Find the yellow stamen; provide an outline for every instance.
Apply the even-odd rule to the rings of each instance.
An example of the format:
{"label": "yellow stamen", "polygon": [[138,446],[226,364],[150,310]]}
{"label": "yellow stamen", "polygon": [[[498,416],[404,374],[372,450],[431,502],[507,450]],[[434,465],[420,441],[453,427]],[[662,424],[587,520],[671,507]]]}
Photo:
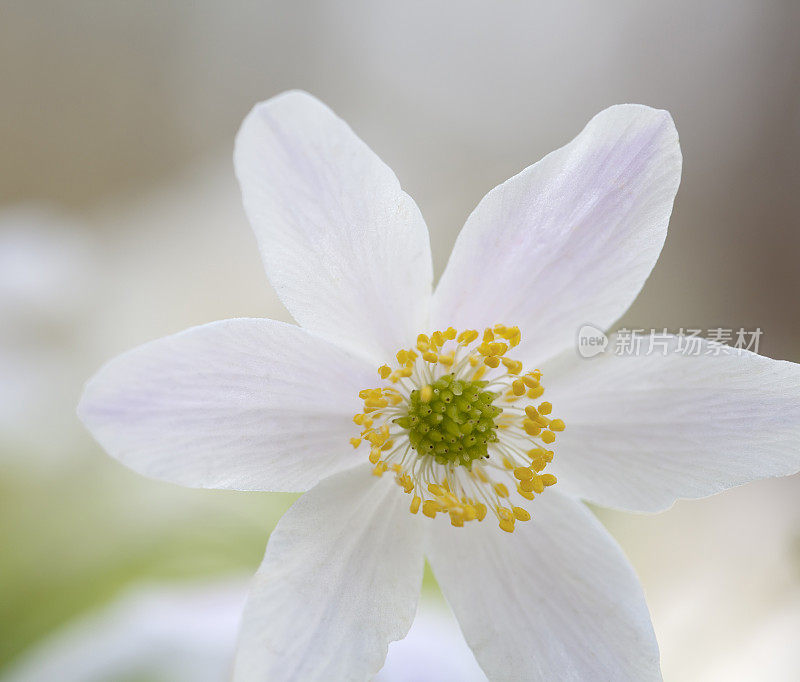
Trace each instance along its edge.
{"label": "yellow stamen", "polygon": [[453,327],[418,335],[414,347],[401,349],[395,354],[396,364],[384,364],[377,370],[383,385],[358,392],[364,409],[352,419],[362,432],[349,440],[354,449],[367,442],[374,476],[390,473],[400,489],[412,496],[409,511],[431,518],[446,513],[453,527],[484,520],[491,509],[502,531],[513,533],[516,522],[531,520],[530,511],[514,502],[528,502],[557,481],[554,475],[542,473],[554,456],[547,447],[565,427],[563,420],[549,417],[553,408],[549,402],[535,402],[544,392],[540,370],[525,371],[521,362],[508,355],[522,342],[519,328],[499,324],[481,331],[469,329],[459,332]]}

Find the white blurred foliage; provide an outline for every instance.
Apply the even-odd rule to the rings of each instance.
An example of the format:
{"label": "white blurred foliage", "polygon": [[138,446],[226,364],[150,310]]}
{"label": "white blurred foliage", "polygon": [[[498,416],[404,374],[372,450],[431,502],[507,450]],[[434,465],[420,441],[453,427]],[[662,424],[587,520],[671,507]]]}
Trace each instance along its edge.
{"label": "white blurred foliage", "polygon": [[159,682],[222,682],[229,678],[238,625],[245,598],[244,581],[176,587],[142,587],[129,592],[105,608],[65,627],[29,652],[2,680],[6,682],[104,682],[130,680],[151,680]]}
{"label": "white blurred foliage", "polygon": [[375,682],[416,682],[427,680],[442,682],[485,682],[487,678],[479,666],[466,642],[452,613],[441,601],[427,600],[423,598],[411,629],[405,639],[390,644],[385,665],[375,678]]}
{"label": "white blurred foliage", "polygon": [[[163,682],[223,682],[229,678],[235,647],[239,622],[246,597],[246,581],[228,579],[207,583],[190,583],[179,586],[143,586],[130,590],[105,607],[64,627],[28,652],[0,680],[4,682],[102,682],[132,680]],[[405,639],[390,645],[385,665],[375,678],[375,682],[418,682],[423,679],[444,682],[483,682],[487,679],[480,669],[465,641],[454,618],[441,601],[423,599],[412,627]]]}
{"label": "white blurred foliage", "polygon": [[92,245],[89,235],[71,219],[40,207],[29,206],[4,210],[0,215],[0,318],[3,322],[2,337],[4,342],[27,333],[30,340],[40,332],[71,324],[76,316],[84,312],[90,301],[91,288],[94,284]]}
{"label": "white blurred foliage", "polygon": [[43,461],[52,461],[65,447],[64,439],[75,433],[72,404],[76,394],[74,388],[80,380],[80,369],[75,362],[79,344],[76,332],[87,322],[96,284],[96,263],[93,245],[87,232],[72,220],[49,209],[30,206],[0,212],[0,385],[0,462],[24,456],[27,465],[35,466]]}

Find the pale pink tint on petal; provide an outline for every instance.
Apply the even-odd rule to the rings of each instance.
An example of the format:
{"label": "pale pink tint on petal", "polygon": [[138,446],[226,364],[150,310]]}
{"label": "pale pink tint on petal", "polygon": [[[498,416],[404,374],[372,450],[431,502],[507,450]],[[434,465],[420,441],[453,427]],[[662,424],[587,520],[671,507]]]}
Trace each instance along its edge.
{"label": "pale pink tint on petal", "polygon": [[654,266],[663,244],[681,172],[681,157],[677,133],[669,113],[638,105],[617,105],[597,114],[574,140],[488,193],[469,217],[457,241],[447,267],[434,294],[432,314],[433,326],[482,327],[499,323],[520,326],[523,336],[516,354],[528,363],[539,363],[571,345],[580,326],[587,322],[606,329],[630,306]]}

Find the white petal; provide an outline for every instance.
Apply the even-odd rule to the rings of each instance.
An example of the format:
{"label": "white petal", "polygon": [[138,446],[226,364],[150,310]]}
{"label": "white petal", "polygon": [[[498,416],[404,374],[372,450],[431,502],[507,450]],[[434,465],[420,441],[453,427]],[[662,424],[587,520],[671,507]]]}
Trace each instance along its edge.
{"label": "white petal", "polygon": [[506,681],[557,680],[629,680],[639,682],[660,679],[658,649],[642,591],[634,572],[617,544],[584,505],[550,489],[530,504],[532,521],[518,523],[513,534],[503,532],[489,519],[457,529],[438,519],[426,545],[428,558],[444,594],[450,604],[477,659],[489,678]]}
{"label": "white petal", "polygon": [[376,479],[368,465],[327,479],[299,499],[280,521],[271,536],[245,610],[234,677],[239,682],[262,680],[364,680],[375,674],[383,665],[389,642],[403,638],[413,622],[424,570],[421,520],[408,512],[409,499],[388,476]]}
{"label": "white petal", "polygon": [[668,508],[676,499],[704,497],[752,480],[791,474],[800,470],[800,365],[762,357],[747,351],[723,350],[721,355],[706,355],[714,349],[704,344],[699,355],[679,353],[677,337],[671,337],[665,351],[644,351],[638,355],[621,355],[611,351],[618,346],[614,335],[605,354],[582,360],[571,351],[544,367],[548,399],[554,404],[554,414],[565,419],[566,429],[555,442],[555,459],[548,469],[558,476],[560,489],[605,506],[638,511],[658,511]]}
{"label": "white petal", "polygon": [[143,345],[109,362],[88,383],[79,407],[79,416],[102,446],[124,464],[142,474],[188,486],[279,491],[304,491],[324,477],[363,462],[363,456],[355,452],[347,440],[357,433],[351,418],[359,409],[358,391],[375,379],[376,372],[363,361],[293,325],[262,319],[234,319],[201,326]]}
{"label": "white petal", "polygon": [[675,128],[669,113],[638,105],[618,105],[599,113],[572,142],[542,159],[487,194],[471,214],[459,236],[449,262],[433,297],[432,326],[482,327],[500,323],[519,326],[524,335],[517,355],[534,364],[551,357],[572,343],[580,325],[587,323],[606,329],[630,306],[655,264],[663,244],[681,170],[681,156]]}
{"label": "white petal", "polygon": [[304,92],[289,92],[257,105],[246,118],[236,139],[235,164],[247,214],[254,229],[270,281],[295,319],[304,327],[351,350],[363,353],[380,364],[393,357],[396,350],[426,328],[432,277],[432,268],[427,228],[415,203],[401,188],[393,172],[325,105]]}

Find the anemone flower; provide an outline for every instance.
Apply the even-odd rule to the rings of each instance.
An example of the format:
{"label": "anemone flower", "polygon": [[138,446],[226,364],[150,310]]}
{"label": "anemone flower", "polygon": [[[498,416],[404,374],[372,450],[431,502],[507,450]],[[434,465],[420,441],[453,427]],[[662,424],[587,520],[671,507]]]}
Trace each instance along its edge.
{"label": "anemone flower", "polygon": [[236,137],[235,164],[248,217],[255,231],[269,279],[299,326],[262,319],[235,319],[203,325],[143,346],[109,362],[88,384],[78,412],[107,452],[142,474],[188,486],[305,492],[277,524],[254,580],[243,620],[235,670],[236,680],[358,680],[378,672],[391,641],[404,637],[413,620],[426,556],[478,662],[491,680],[652,680],[660,677],[658,648],[640,585],[625,556],[582,500],[620,509],[658,512],[680,497],[698,498],[756,478],[790,474],[800,469],[800,370],[746,351],[681,354],[671,338],[666,353],[581,358],[574,349],[575,333],[584,322],[607,330],[631,304],[657,260],[682,171],[678,137],[669,113],[637,105],[614,106],[598,114],[574,140],[489,192],[469,216],[435,291],[427,230],[419,210],[388,167],[329,109],[306,93],[290,92],[255,106]]}

